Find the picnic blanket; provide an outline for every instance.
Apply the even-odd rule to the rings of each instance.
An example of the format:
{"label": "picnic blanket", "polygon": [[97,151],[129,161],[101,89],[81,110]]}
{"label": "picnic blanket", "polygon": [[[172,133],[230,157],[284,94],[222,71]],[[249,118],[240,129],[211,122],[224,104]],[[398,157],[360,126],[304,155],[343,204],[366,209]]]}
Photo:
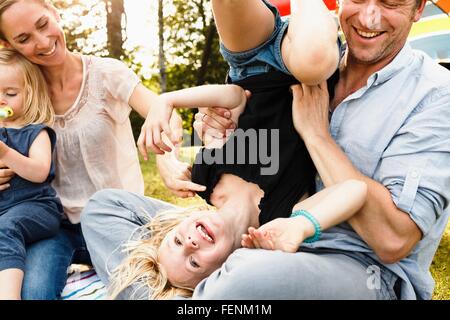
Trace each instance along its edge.
{"label": "picnic blanket", "polygon": [[90,268],[80,268],[76,267],[71,270],[64,289],[61,296],[61,300],[105,300],[107,297],[107,291],[104,285],[96,273],[94,269]]}

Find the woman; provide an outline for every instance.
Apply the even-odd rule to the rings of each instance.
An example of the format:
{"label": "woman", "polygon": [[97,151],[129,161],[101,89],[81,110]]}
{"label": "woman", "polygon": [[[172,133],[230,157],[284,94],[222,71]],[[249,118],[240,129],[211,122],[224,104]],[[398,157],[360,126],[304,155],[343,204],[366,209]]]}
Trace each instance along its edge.
{"label": "woman", "polygon": [[[57,299],[65,284],[67,267],[73,262],[90,262],[79,223],[81,210],[91,195],[103,188],[119,188],[142,194],[144,186],[128,115],[132,107],[142,116],[146,118],[149,106],[158,104],[157,95],[146,89],[139,81],[138,77],[123,64],[116,60],[82,55],[71,52],[67,49],[64,33],[59,24],[60,17],[56,9],[46,0],[0,0],[0,38],[3,45],[16,50],[31,62],[39,66],[43,73],[48,86],[51,100],[56,116],[54,127],[57,135],[56,178],[53,185],[60,197],[63,205],[66,219],[62,220],[62,231],[54,238],[38,242],[28,247],[24,284],[22,294],[23,299]],[[5,191],[9,186],[8,182],[15,173],[11,170],[3,167],[0,171],[0,189]]]}

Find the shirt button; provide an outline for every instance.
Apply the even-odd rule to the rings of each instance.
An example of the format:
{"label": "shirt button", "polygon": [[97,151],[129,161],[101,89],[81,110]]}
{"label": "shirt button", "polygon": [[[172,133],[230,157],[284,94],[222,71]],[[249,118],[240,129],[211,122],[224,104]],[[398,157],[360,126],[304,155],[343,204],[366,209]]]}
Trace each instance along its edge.
{"label": "shirt button", "polygon": [[415,170],[411,172],[411,176],[412,178],[417,179],[419,175],[417,171],[416,172]]}

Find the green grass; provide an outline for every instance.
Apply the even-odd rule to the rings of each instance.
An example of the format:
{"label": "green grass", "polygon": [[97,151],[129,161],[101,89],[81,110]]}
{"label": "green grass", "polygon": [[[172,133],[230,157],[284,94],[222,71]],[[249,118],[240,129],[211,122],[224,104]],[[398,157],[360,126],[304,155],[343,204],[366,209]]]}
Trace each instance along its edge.
{"label": "green grass", "polygon": [[[450,300],[450,222],[447,227],[431,267],[431,272],[436,282],[436,285],[433,297],[434,300]],[[146,186],[145,191],[145,195],[152,197],[178,205],[183,207],[192,206],[204,203],[204,202],[200,197],[196,196],[195,198],[183,199],[178,198],[172,194],[167,189],[160,178],[155,163],[155,157],[151,155],[148,162],[141,162],[141,166],[143,171]],[[192,159],[192,154],[186,154],[187,150],[183,150],[181,154],[181,158],[188,159]]]}

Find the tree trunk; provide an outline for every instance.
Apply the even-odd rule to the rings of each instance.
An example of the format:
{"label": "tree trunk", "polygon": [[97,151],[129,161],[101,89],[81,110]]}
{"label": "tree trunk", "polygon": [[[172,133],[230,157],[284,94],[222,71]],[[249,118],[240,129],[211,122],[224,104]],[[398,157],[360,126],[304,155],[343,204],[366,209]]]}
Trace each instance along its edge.
{"label": "tree trunk", "polygon": [[[201,65],[198,71],[197,76],[197,81],[196,85],[199,86],[205,84],[205,79],[208,68],[208,64],[211,56],[214,37],[216,32],[216,28],[215,23],[213,18],[211,18],[206,34],[205,45],[202,55]],[[191,141],[195,141],[194,138],[195,134],[195,130],[192,130]],[[195,117],[192,117],[191,126],[193,129],[193,124],[195,120]],[[194,109],[193,112],[194,114],[198,112],[198,109]]]}
{"label": "tree trunk", "polygon": [[164,8],[163,0],[158,0],[158,11],[159,33],[159,60],[160,78],[160,83],[161,91],[162,93],[167,91],[167,77],[165,60],[164,49],[164,21],[163,6]]}
{"label": "tree trunk", "polygon": [[206,34],[205,45],[202,56],[201,65],[198,71],[197,78],[197,86],[202,85],[205,83],[205,78],[208,67],[208,64],[210,59],[214,37],[216,33],[216,28],[213,17],[211,18],[208,29]]}
{"label": "tree trunk", "polygon": [[119,59],[124,55],[123,42],[124,44],[124,32],[122,26],[122,20],[125,16],[124,4],[123,0],[104,0],[105,5],[107,14],[107,45],[108,51],[110,56],[114,58]]}

